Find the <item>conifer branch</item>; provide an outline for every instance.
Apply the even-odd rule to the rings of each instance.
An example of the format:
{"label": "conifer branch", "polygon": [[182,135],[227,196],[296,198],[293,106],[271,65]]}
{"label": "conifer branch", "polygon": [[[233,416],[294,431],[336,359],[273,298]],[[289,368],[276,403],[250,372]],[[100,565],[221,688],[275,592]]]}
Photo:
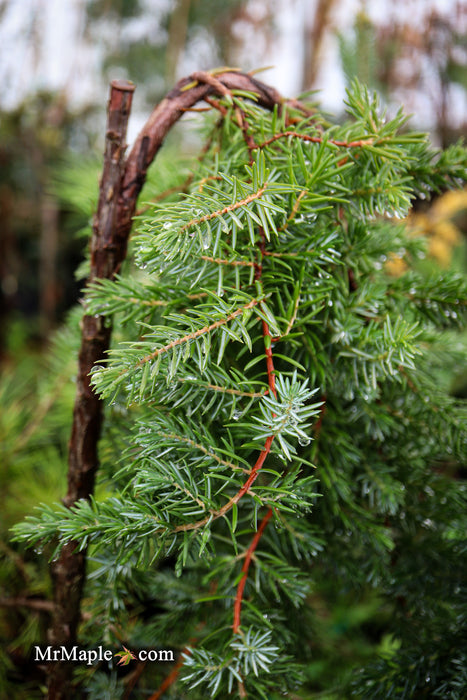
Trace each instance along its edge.
{"label": "conifer branch", "polygon": [[351,141],[329,139],[325,139],[321,136],[313,136],[295,131],[285,131],[274,135],[261,143],[255,145],[254,149],[262,149],[276,142],[285,138],[296,138],[307,142],[320,144],[325,143],[344,148],[363,148],[367,146],[373,146],[375,143],[375,139],[371,137],[359,140]]}
{"label": "conifer branch", "polygon": [[249,164],[252,165],[254,161],[254,150],[256,149],[257,145],[254,139],[249,132],[249,126],[247,118],[245,112],[237,105],[235,109],[235,112],[238,124],[242,132],[244,141],[248,150],[249,156]]}
{"label": "conifer branch", "polygon": [[[147,355],[139,360],[136,365],[138,367],[150,361],[167,352],[177,346],[182,345],[208,333],[228,323],[232,320],[260,303],[256,298],[249,302],[249,303],[233,312],[224,318],[214,322],[208,326],[206,326],[182,337],[174,340],[162,347]],[[121,374],[128,372],[128,368],[122,371]]]}
{"label": "conifer branch", "polygon": [[282,258],[296,258],[300,257],[304,254],[302,253],[290,252],[286,252],[282,253],[273,251],[265,251],[264,254],[265,257],[269,257],[281,259]]}
{"label": "conifer branch", "polygon": [[[286,229],[289,224],[294,220],[300,208],[301,201],[305,195],[309,192],[306,190],[302,190],[299,194],[297,198],[294,203],[290,213],[285,222],[278,230],[280,232]],[[268,253],[273,255],[275,253]]]}
{"label": "conifer branch", "polygon": [[122,297],[121,298],[115,297],[116,300],[124,301],[153,308],[158,307],[163,307],[168,306],[170,302],[165,300],[153,299],[141,299],[134,297],[130,297],[126,298]]}
{"label": "conifer branch", "polygon": [[215,99],[211,97],[207,97],[206,96],[205,101],[214,108],[220,113],[222,117],[226,117],[228,113],[228,109],[218,100]]}
{"label": "conifer branch", "polygon": [[251,202],[260,198],[267,189],[268,185],[266,183],[256,191],[242,200],[237,201],[230,205],[228,205],[222,209],[205,215],[199,218],[189,221],[181,228],[180,232],[183,232],[192,227],[219,217],[236,210],[244,207]]}
{"label": "conifer branch", "polygon": [[300,295],[297,295],[294,304],[291,317],[284,332],[280,336],[273,339],[275,341],[279,340],[287,336],[291,331],[293,327],[297,317],[300,301]]}
{"label": "conifer branch", "polygon": [[162,433],[158,433],[163,437],[173,439],[177,441],[183,442],[199,450],[218,463],[229,468],[233,471],[241,471],[247,474],[251,474],[250,470],[245,469],[229,461],[222,459],[215,453],[209,450],[203,445],[185,436],[175,433]]}
{"label": "conifer branch", "polygon": [[[197,604],[209,600],[214,614],[203,644],[191,651],[184,679],[197,696],[226,697],[237,681],[240,696],[265,697],[279,688],[276,674],[286,683],[283,661],[288,648],[299,649],[293,628],[279,630],[286,613],[309,603],[309,558],[326,546],[316,580],[331,562],[367,582],[370,565],[390,591],[392,584],[382,571],[398,536],[423,529],[429,544],[442,533],[443,547],[455,548],[460,537],[455,500],[448,494],[439,513],[433,508],[438,496],[418,498],[425,488],[443,492],[441,476],[431,480],[433,454],[463,455],[460,419],[453,414],[457,404],[446,397],[436,407],[428,406],[434,381],[426,377],[427,350],[437,328],[459,329],[465,310],[461,283],[452,277],[427,283],[409,275],[394,282],[377,273],[390,251],[406,249],[408,259],[419,248],[383,217],[407,212],[412,192],[437,189],[445,182],[456,183],[467,161],[459,151],[436,163],[422,136],[399,134],[403,116],[385,122],[365,90],[356,84],[347,101],[353,122],[324,129],[289,114],[277,94],[250,77],[231,70],[215,74],[196,73],[178,84],[152,114],[123,167],[119,159],[114,189],[103,183],[92,248],[88,316],[85,321],[78,387],[82,390],[92,368],[95,390],[117,404],[107,414],[115,427],[105,439],[105,463],[115,496],[91,499],[101,416],[101,401],[92,395],[94,423],[83,423],[75,411],[78,438],[86,441],[65,506],[47,506],[15,532],[30,544],[58,540],[63,585],[60,589],[61,620],[76,623],[88,542],[102,559],[101,581],[89,580],[89,589],[109,611],[122,582],[131,581],[136,568],[143,569],[128,603],[161,600],[156,612],[148,610],[150,630],[184,629],[187,615],[199,616]],[[178,201],[150,212],[134,240],[137,264],[155,274],[151,284],[117,274],[124,256],[136,202],[149,166],[174,122],[202,99],[220,110],[219,150],[210,147],[199,185]],[[245,592],[253,558],[262,595],[246,604]],[[259,556],[259,544],[274,511],[285,526],[273,534]],[[106,323],[115,314],[119,343],[107,354],[110,330]],[[65,679],[52,698],[69,698],[69,679]],[[263,613],[277,600],[277,619],[266,621]],[[207,580],[216,581],[216,591],[199,598]],[[232,601],[232,572],[243,566]],[[177,676],[177,666],[162,685],[165,690]],[[124,454],[125,465],[115,476],[114,465]],[[256,532],[250,523],[264,509]],[[102,585],[110,571],[114,589]],[[310,404],[310,397],[319,391],[323,400]],[[114,567],[123,550],[125,567]],[[414,355],[423,355],[414,373]],[[386,697],[390,681],[376,697]],[[312,464],[319,448],[319,470]],[[97,220],[107,212],[101,231]],[[260,110],[277,106],[271,115]],[[115,129],[108,136],[115,146]],[[94,455],[92,464],[81,457]]]}
{"label": "conifer branch", "polygon": [[43,421],[56,401],[59,391],[67,377],[70,375],[70,364],[64,368],[64,371],[57,376],[49,393],[42,398],[37,407],[34,417],[24,429],[16,442],[14,452],[16,453],[23,449],[28,443],[31,438],[40,427]]}
{"label": "conifer branch", "polygon": [[195,502],[200,506],[202,510],[206,511],[206,507],[204,503],[198,498],[193,494],[192,494],[190,490],[185,487],[184,487],[179,484],[174,480],[171,480],[173,487],[181,491],[187,495]]}
{"label": "conifer branch", "polygon": [[235,267],[235,266],[254,267],[255,263],[250,261],[242,260],[230,260],[218,258],[214,258],[206,255],[201,255],[200,258],[206,261],[214,263],[220,265],[227,265]]}
{"label": "conifer branch", "polygon": [[[218,385],[210,384],[209,383],[204,385],[207,388],[217,392],[220,392],[236,396],[252,398],[259,398],[266,395],[269,391],[267,390],[260,392],[248,392],[230,388]],[[180,378],[180,382],[189,381],[183,378]]]}
{"label": "conifer branch", "polygon": [[240,500],[249,490],[257,478],[266,458],[270,452],[271,446],[274,436],[270,436],[266,440],[264,447],[250,473],[250,475],[244,484],[236,494],[228,500],[224,506],[218,510],[211,510],[209,516],[196,522],[180,525],[174,528],[174,532],[184,532],[198,529],[211,522],[227,514]]}
{"label": "conifer branch", "polygon": [[[195,168],[193,168],[181,185],[175,185],[161,192],[152,198],[151,202],[155,203],[160,202],[168,198],[170,195],[178,193],[187,193],[195,177]],[[217,131],[222,123],[222,117],[221,117],[206,140],[199,154],[196,159],[199,164],[202,164],[213,143]],[[199,191],[202,191],[203,183],[212,180],[218,180],[219,176],[211,176],[200,179]],[[142,207],[135,212],[135,216],[140,216],[151,208],[151,203]],[[208,107],[206,111],[210,111]]]}
{"label": "conifer branch", "polygon": [[25,582],[30,582],[31,577],[26,564],[22,557],[15,551],[9,547],[7,543],[0,539],[0,551],[10,560]]}
{"label": "conifer branch", "polygon": [[[250,398],[260,398],[268,394],[268,389],[258,392],[251,392],[243,391],[239,389],[234,389],[229,387],[196,381],[197,386],[201,386],[216,392],[218,392],[235,396]],[[183,383],[193,382],[194,380],[189,378],[183,377],[178,377],[174,380]]]}
{"label": "conifer branch", "polygon": [[198,192],[202,193],[204,189],[204,185],[208,182],[218,182],[222,180],[222,177],[218,175],[209,175],[211,176],[206,176],[200,179],[198,187]]}

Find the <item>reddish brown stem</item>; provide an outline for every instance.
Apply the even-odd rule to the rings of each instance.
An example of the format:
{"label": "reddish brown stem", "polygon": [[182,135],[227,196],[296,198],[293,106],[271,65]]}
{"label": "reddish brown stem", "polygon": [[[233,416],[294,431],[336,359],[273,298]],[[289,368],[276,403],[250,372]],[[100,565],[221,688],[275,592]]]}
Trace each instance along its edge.
{"label": "reddish brown stem", "polygon": [[183,651],[181,656],[168,676],[164,680],[158,690],[153,693],[149,698],[149,700],[159,700],[163,694],[177,679],[184,662],[183,659],[183,654],[190,655],[190,650],[187,646]]}
{"label": "reddish brown stem", "polygon": [[126,687],[123,695],[121,700],[129,700],[130,697],[134,688],[138,682],[139,679],[143,673],[147,663],[146,661],[142,662],[139,662],[135,670],[124,679],[124,683]]}
{"label": "reddish brown stem", "polygon": [[[237,634],[240,628],[241,607],[251,559],[266,526],[272,515],[272,509],[269,508],[258,529],[246,553],[245,559],[242,569],[243,575],[238,585],[234,605],[233,632]],[[272,339],[268,323],[263,318],[262,325],[269,389],[274,398],[277,398],[277,392],[275,386],[275,375],[272,348]],[[260,233],[261,239],[259,245],[261,260],[256,264],[255,280],[260,281],[262,273],[262,262],[265,252],[266,241],[264,231],[260,228]],[[270,450],[274,435],[267,437],[265,448],[259,457],[263,458],[259,467],[257,462],[252,472],[256,476]]]}
{"label": "reddish brown stem", "polygon": [[244,590],[248,576],[248,572],[251,560],[260,540],[266,526],[272,516],[272,510],[270,507],[266,514],[262,520],[256,533],[246,553],[245,559],[242,568],[243,575],[238,585],[234,607],[233,631],[235,635],[239,632],[240,626],[241,609]]}
{"label": "reddish brown stem", "polygon": [[248,491],[256,479],[260,470],[262,467],[266,458],[270,451],[271,446],[274,436],[272,435],[266,439],[265,445],[256,462],[249,477],[243,486],[239,491],[236,496],[235,503]]}
{"label": "reddish brown stem", "polygon": [[248,478],[245,483],[240,489],[223,507],[216,511],[211,511],[209,515],[198,521],[178,526],[174,528],[174,532],[179,532],[195,530],[224,515],[231,510],[233,506],[237,503],[250,488],[256,479],[260,471],[269,452],[274,436],[271,436],[266,439],[265,445],[252,469]]}
{"label": "reddish brown stem", "polygon": [[[323,137],[300,133],[295,131],[288,131],[276,134],[260,144],[256,144],[255,148],[263,148],[281,139],[291,137],[300,139],[304,141],[315,143],[323,143]],[[339,147],[350,148],[354,148],[368,146],[373,144],[374,139],[370,137],[366,139],[349,142],[341,140],[329,140],[326,142]]]}
{"label": "reddish brown stem", "polygon": [[266,321],[262,320],[263,330],[263,337],[268,339],[265,343],[265,351],[267,368],[268,378],[268,382],[271,392],[275,398],[277,398],[277,394],[275,386],[275,375],[273,359],[272,348],[272,338],[269,327]]}
{"label": "reddish brown stem", "polygon": [[[64,503],[69,507],[82,498],[88,498],[93,493],[95,477],[98,466],[98,444],[102,419],[102,407],[90,384],[90,372],[94,365],[102,360],[109,346],[111,330],[110,326],[106,326],[102,317],[84,316],[82,323],[82,339],[78,363],[77,387],[69,452],[68,488]],[[126,254],[126,241],[115,240],[114,236],[119,214],[119,195],[123,171],[126,133],[134,88],[133,84],[123,81],[114,81],[111,86],[109,103],[103,175],[101,180],[98,207],[94,221],[91,245],[91,266],[90,281],[99,278],[110,278],[119,267]],[[55,646],[72,645],[76,642],[77,627],[80,619],[80,604],[85,577],[86,551],[78,551],[77,543],[72,541],[62,548],[58,559],[51,567],[54,589],[54,613],[48,633],[49,643]],[[73,665],[69,663],[55,662],[48,667],[48,700],[66,700],[74,695],[72,684]]]}
{"label": "reddish brown stem", "polygon": [[321,431],[323,419],[326,411],[326,402],[327,398],[325,394],[321,398],[322,403],[322,407],[321,407],[319,416],[317,421],[313,428],[315,439],[318,439]]}

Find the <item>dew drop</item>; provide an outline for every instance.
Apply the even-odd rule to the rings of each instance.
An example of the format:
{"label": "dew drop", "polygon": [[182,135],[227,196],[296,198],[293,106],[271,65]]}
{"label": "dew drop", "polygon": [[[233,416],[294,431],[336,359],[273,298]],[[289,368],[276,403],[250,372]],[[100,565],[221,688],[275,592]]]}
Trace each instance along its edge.
{"label": "dew drop", "polygon": [[238,410],[235,410],[232,415],[233,420],[238,421],[241,417],[243,414],[243,412]]}
{"label": "dew drop", "polygon": [[307,437],[302,437],[302,436],[298,438],[299,445],[304,446],[306,446],[310,444],[311,440],[311,438]]}
{"label": "dew drop", "polygon": [[209,233],[208,232],[204,232],[202,233],[201,242],[203,250],[208,250],[211,244],[211,237]]}

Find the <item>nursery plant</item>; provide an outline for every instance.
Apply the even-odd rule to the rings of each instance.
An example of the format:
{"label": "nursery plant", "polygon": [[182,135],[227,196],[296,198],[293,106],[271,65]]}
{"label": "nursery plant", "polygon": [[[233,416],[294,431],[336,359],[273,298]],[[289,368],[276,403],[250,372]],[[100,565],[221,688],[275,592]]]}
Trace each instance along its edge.
{"label": "nursery plant", "polygon": [[[124,142],[132,88],[115,84],[110,103],[105,165],[91,246],[90,275],[84,296],[78,388],[70,450],[68,493],[63,504],[45,505],[15,528],[15,538],[49,555],[55,581],[55,614],[50,641],[120,649],[122,671],[114,661],[92,668],[52,664],[48,697],[91,697],[255,698],[294,697],[362,698],[463,697],[467,686],[465,611],[465,404],[449,395],[449,381],[464,356],[461,332],[466,318],[466,282],[460,275],[425,266],[424,240],[408,235],[404,223],[413,202],[465,183],[467,158],[461,144],[436,152],[424,134],[410,132],[403,112],[388,116],[375,95],[355,81],[346,97],[347,120],[333,124],[312,105],[286,100],[251,76],[228,71],[195,74],[180,82],[155,111],[125,161]],[[186,179],[176,162],[167,182],[156,176],[158,196],[137,199],[149,166],[173,122],[201,99],[203,146]],[[365,604],[371,612],[362,614],[373,649],[352,669],[342,653],[325,649],[323,610],[340,607],[344,627]],[[130,660],[140,649],[173,650],[173,655],[152,664]],[[408,271],[395,277],[385,263],[402,258]],[[328,653],[334,665],[324,673],[317,671]],[[100,495],[92,495],[96,473]]]}

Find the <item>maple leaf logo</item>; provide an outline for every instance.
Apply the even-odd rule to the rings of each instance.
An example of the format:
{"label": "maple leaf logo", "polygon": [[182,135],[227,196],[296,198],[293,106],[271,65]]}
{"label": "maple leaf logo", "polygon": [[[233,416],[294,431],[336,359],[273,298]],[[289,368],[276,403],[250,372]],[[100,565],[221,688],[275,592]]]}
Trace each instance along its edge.
{"label": "maple leaf logo", "polygon": [[132,660],[136,660],[136,656],[128,649],[124,646],[123,647],[124,651],[116,653],[115,656],[120,656],[121,658],[118,663],[118,665],[128,665],[131,661]]}

